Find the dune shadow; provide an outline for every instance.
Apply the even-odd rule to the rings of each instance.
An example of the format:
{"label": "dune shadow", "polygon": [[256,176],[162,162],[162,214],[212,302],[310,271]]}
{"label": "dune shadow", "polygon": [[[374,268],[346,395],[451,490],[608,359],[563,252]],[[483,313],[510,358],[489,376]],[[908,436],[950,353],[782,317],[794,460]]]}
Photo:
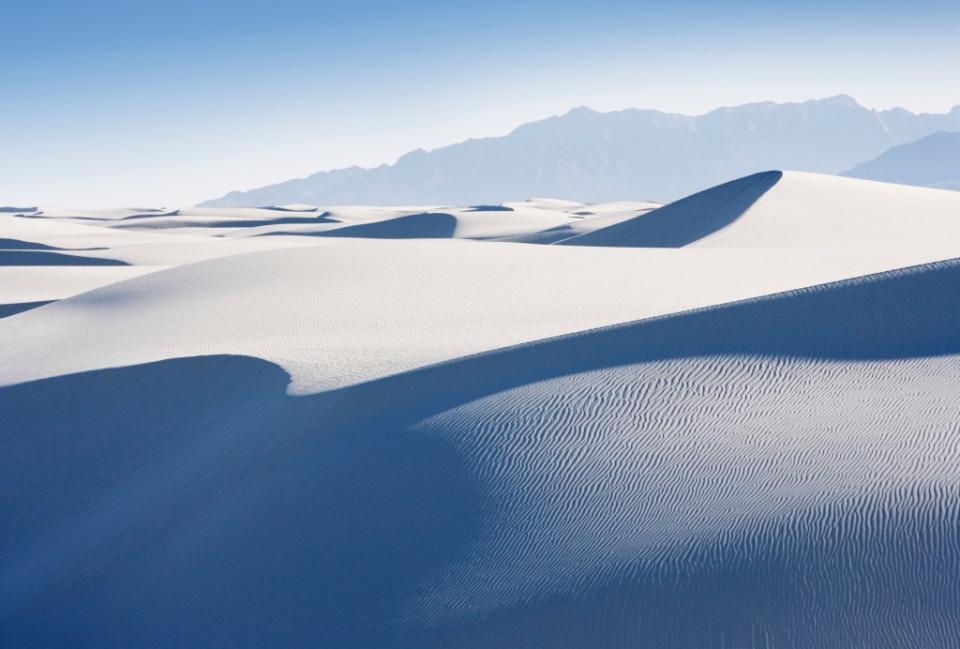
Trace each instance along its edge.
{"label": "dune shadow", "polygon": [[133,213],[122,217],[119,221],[126,221],[136,219],[145,219],[163,217],[171,217],[180,215],[180,209],[167,210],[156,208],[134,208]]}
{"label": "dune shadow", "polygon": [[758,173],[713,187],[625,221],[562,241],[558,245],[614,246],[631,247],[682,247],[717,231],[731,224],[782,178],[782,171],[767,171]]}
{"label": "dune shadow", "polygon": [[274,205],[257,208],[260,209],[270,210],[280,212],[308,213],[320,211],[318,207],[311,206],[299,207],[295,207],[275,205]]}
{"label": "dune shadow", "polygon": [[0,521],[0,628],[8,647],[184,646],[198,642],[206,646],[371,646],[395,609],[397,597],[436,566],[457,557],[479,521],[474,482],[458,454],[444,441],[369,422],[355,405],[341,410],[329,395],[295,399],[284,394],[289,377],[276,366],[257,359],[223,356],[188,358],[61,377],[0,389]]}
{"label": "dune shadow", "polygon": [[11,238],[0,238],[0,251],[25,250],[62,250],[62,248],[34,242]]}
{"label": "dune shadow", "polygon": [[602,328],[463,358],[347,388],[354,397],[378,403],[396,421],[414,421],[472,400],[518,386],[567,375],[611,367],[672,359],[726,355],[789,357],[836,360],[874,360],[923,357],[960,353],[960,260],[949,260],[656,318]]}
{"label": "dune shadow", "polygon": [[[105,214],[106,215],[86,214],[63,214],[59,218],[70,220],[102,222],[113,224],[118,224],[132,220],[144,220],[155,219],[161,217],[170,217],[180,215],[180,209],[169,210],[146,208],[131,209],[131,213],[121,216]],[[31,217],[35,215],[19,215],[20,216]],[[36,214],[43,214],[39,212]]]}
{"label": "dune shadow", "polygon": [[475,205],[464,211],[467,212],[511,212],[515,209],[506,205]]}
{"label": "dune shadow", "polygon": [[[847,360],[911,358],[960,353],[960,262],[952,260],[682,314],[600,329],[491,352],[313,396],[286,396],[287,375],[268,361],[233,356],[195,357],[54,378],[0,388],[0,521],[0,621],[7,644],[18,647],[239,646],[419,647],[436,646],[585,646],[590,637],[621,647],[648,640],[659,647],[707,646],[703,619],[721,620],[725,612],[780,606],[766,617],[813,629],[804,636],[824,647],[848,647],[828,619],[819,626],[788,618],[794,600],[752,588],[750,580],[795,569],[823,546],[824,532],[811,526],[785,532],[792,545],[757,549],[759,537],[725,538],[707,553],[714,571],[663,589],[663,573],[639,564],[632,580],[612,579],[598,591],[526,605],[480,628],[435,630],[418,637],[397,635],[397,612],[402,599],[427,588],[434,571],[463,557],[486,521],[486,479],[448,439],[410,426],[416,422],[487,395],[555,377],[657,360],[710,356],[768,356]],[[834,601],[864,607],[871,616],[842,628],[858,629],[889,609],[901,614],[910,609],[843,589]],[[900,546],[896,513],[879,515],[874,540],[884,553]],[[888,561],[890,568],[925,575],[946,564],[926,562],[907,549]],[[921,528],[944,535],[928,541],[938,551],[958,538],[932,521]],[[830,593],[829,564],[796,571],[799,580],[817,571]],[[839,547],[831,557],[844,562],[863,547]],[[732,640],[745,643],[752,629],[743,628]],[[623,597],[615,584],[634,589]]]}
{"label": "dune shadow", "polygon": [[457,222],[453,215],[446,213],[438,213],[429,212],[398,217],[385,220],[342,227],[321,232],[307,233],[286,233],[322,237],[346,237],[392,239],[423,238],[451,238],[455,233]]}
{"label": "dune shadow", "polygon": [[68,248],[64,248],[20,239],[8,238],[0,238],[0,253],[6,252],[23,250],[30,251],[70,251],[77,252],[106,250],[106,247]]}
{"label": "dune shadow", "polygon": [[122,260],[66,254],[50,250],[30,249],[21,249],[19,250],[0,250],[0,266],[129,266],[130,264]]}
{"label": "dune shadow", "polygon": [[0,304],[0,319],[7,317],[36,308],[53,302],[56,300],[48,300],[46,301],[39,301],[18,303]]}
{"label": "dune shadow", "polygon": [[121,225],[115,227],[119,229],[155,229],[192,228],[235,228],[298,224],[303,225],[317,224],[338,223],[338,220],[316,216],[279,216],[275,218],[249,219],[219,219],[208,221],[192,221],[188,218],[178,221],[172,221],[152,222],[150,218],[138,217],[138,220],[126,221]]}

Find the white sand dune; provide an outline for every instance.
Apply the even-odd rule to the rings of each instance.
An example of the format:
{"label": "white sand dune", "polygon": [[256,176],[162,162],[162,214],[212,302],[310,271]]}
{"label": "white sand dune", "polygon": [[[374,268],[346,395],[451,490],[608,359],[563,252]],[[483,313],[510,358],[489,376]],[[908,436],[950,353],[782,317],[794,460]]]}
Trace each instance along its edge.
{"label": "white sand dune", "polygon": [[[59,300],[0,319],[0,517],[9,532],[0,536],[0,639],[11,647],[321,646],[358,648],[813,647],[820,649],[952,649],[960,644],[960,421],[956,405],[960,394],[960,204],[952,193],[805,174],[766,172],[660,207],[639,203],[591,205],[541,199],[498,206],[215,210],[207,207],[133,218],[0,217],[7,252],[113,259],[130,265],[0,267],[1,305]],[[330,223],[280,222],[309,215]]]}
{"label": "white sand dune", "polygon": [[304,246],[305,242],[280,238],[272,239],[229,240],[191,234],[187,236],[147,231],[127,231],[91,221],[78,222],[70,218],[22,218],[0,213],[0,318],[16,312],[12,305],[56,300],[141,275],[190,262],[260,250]]}
{"label": "white sand dune", "polygon": [[235,218],[233,209],[196,208],[168,218],[139,219],[125,222],[120,226],[129,229],[159,229],[190,233],[188,228],[203,228],[204,233],[243,237],[286,234],[363,238],[470,238],[479,239],[502,238],[528,234],[579,221],[579,217],[564,212],[532,207],[521,207],[504,210],[491,210],[473,207],[394,208],[372,208],[342,207],[325,209],[318,213],[297,213],[260,210],[253,214],[246,210],[243,218]]}
{"label": "white sand dune", "polygon": [[137,218],[162,217],[175,215],[180,211],[176,209],[158,208],[130,207],[87,209],[77,209],[58,207],[44,206],[33,211],[33,215],[38,218],[86,221],[113,221]]}
{"label": "white sand dune", "polygon": [[[299,646],[311,640],[325,646],[497,646],[511,638],[526,646],[720,646],[720,637],[743,647],[759,635],[771,646],[951,647],[957,640],[958,504],[956,424],[958,264],[949,263],[518,347],[311,397],[284,397],[285,375],[267,363],[236,357],[203,357],[61,377],[0,391],[20,434],[7,438],[2,513],[20,532],[5,543],[1,603],[10,614],[5,631],[15,645],[160,646],[202,636],[206,644]],[[97,432],[81,445],[73,437],[88,430]]]}
{"label": "white sand dune", "polygon": [[937,259],[908,250],[857,256],[823,253],[813,263],[809,255],[759,251],[581,249],[488,242],[432,241],[391,242],[343,239],[308,247],[252,253],[183,266],[89,292],[0,323],[0,337],[11,343],[0,352],[0,385],[66,374],[203,354],[244,354],[275,362],[292,375],[292,392],[303,394],[356,383],[463,356],[561,334],[776,292]]}
{"label": "white sand dune", "polygon": [[[499,206],[495,212],[482,207],[453,208],[438,206],[374,207],[353,206],[322,208],[302,204],[261,208],[217,209],[213,208],[77,210],[45,207],[0,214],[0,271],[13,280],[0,285],[0,317],[5,317],[38,305],[144,273],[201,260],[261,250],[316,245],[315,236],[375,238],[512,238],[584,221],[583,217],[531,206],[512,208]],[[89,272],[78,267],[116,267],[114,271]]]}
{"label": "white sand dune", "polygon": [[569,245],[605,245],[675,247],[688,245],[713,248],[776,249],[875,248],[911,246],[935,247],[960,236],[960,196],[955,192],[897,185],[808,173],[771,171],[753,175],[702,192],[636,218],[562,242]]}
{"label": "white sand dune", "polygon": [[[536,234],[564,231],[567,237],[607,226],[658,207],[656,203],[627,201],[590,205],[566,201],[537,199],[525,202],[461,207],[453,206],[407,206],[387,207],[345,206],[319,207],[304,205],[276,206],[260,208],[210,208],[194,207],[163,211],[113,209],[109,210],[71,210],[60,208],[42,208],[43,218],[15,219],[16,230],[47,230],[53,234],[69,223],[121,231],[176,235],[246,237],[290,234],[366,238],[452,238],[489,239],[536,238]],[[62,234],[78,234],[84,230],[66,229]]]}
{"label": "white sand dune", "polygon": [[615,213],[621,213],[646,211],[663,206],[659,203],[644,201],[616,201],[603,203],[588,204],[573,210],[567,210],[576,214],[609,215]]}
{"label": "white sand dune", "polygon": [[540,198],[531,198],[524,201],[516,201],[504,203],[504,205],[515,209],[524,208],[530,208],[543,209],[555,211],[575,211],[584,208],[586,204],[575,201],[542,197]]}
{"label": "white sand dune", "polygon": [[300,203],[291,203],[293,204],[276,205],[268,206],[268,209],[279,211],[294,212],[316,212],[319,208],[316,206]]}
{"label": "white sand dune", "polygon": [[12,303],[57,300],[121,281],[166,268],[162,266],[141,265],[137,266],[88,267],[84,266],[66,269],[61,266],[20,266],[0,267],[0,303]]}
{"label": "white sand dune", "polygon": [[661,206],[655,203],[641,202],[619,202],[596,205],[586,205],[567,212],[581,218],[546,229],[530,233],[522,233],[501,239],[517,242],[546,244],[569,240],[575,237],[603,229],[619,223],[637,218]]}

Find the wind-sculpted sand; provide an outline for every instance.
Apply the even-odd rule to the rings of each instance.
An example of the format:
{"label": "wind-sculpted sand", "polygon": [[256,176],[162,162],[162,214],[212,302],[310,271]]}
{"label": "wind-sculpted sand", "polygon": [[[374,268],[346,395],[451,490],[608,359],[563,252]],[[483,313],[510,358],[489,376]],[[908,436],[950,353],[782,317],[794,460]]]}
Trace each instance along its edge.
{"label": "wind-sculpted sand", "polygon": [[[181,238],[189,253],[170,251],[165,267],[0,319],[0,521],[0,640],[12,647],[550,647],[945,649],[960,645],[960,284],[959,194],[772,171],[663,207],[529,202],[506,209],[423,207],[368,218],[340,209],[342,228],[364,236],[249,235],[200,227],[129,229],[127,218],[80,226],[58,215],[43,223],[65,231],[28,240],[21,227],[0,235],[70,250],[102,229],[101,253],[139,268]],[[448,240],[459,235],[550,242],[558,226],[588,245]],[[405,223],[430,240],[371,240],[402,236]],[[292,206],[273,215],[311,215],[310,206]],[[551,224],[529,217],[528,210],[554,211]],[[332,221],[339,208],[315,210]]]}

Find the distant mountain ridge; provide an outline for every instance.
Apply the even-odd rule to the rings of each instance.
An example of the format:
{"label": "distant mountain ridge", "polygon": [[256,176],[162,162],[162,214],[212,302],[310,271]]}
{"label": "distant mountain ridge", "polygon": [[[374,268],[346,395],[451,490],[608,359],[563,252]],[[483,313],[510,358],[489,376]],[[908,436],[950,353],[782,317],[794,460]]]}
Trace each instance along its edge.
{"label": "distant mountain ridge", "polygon": [[843,174],[846,176],[880,181],[945,189],[960,190],[960,132],[938,132],[914,142],[893,147],[878,157],[858,165]]}
{"label": "distant mountain ridge", "polygon": [[368,169],[357,167],[319,172],[308,177],[245,191],[238,191],[200,204],[213,207],[239,207],[291,203],[330,204],[444,204],[491,203],[543,195],[592,202],[625,199],[668,201],[739,176],[774,168],[837,174],[894,147],[940,131],[960,131],[960,105],[945,114],[915,114],[900,108],[877,112],[844,95],[799,103],[755,103],[717,109],[697,117],[636,108],[604,113],[582,107],[554,117],[521,125],[505,136],[469,140],[430,151],[419,149],[402,156],[396,163]]}

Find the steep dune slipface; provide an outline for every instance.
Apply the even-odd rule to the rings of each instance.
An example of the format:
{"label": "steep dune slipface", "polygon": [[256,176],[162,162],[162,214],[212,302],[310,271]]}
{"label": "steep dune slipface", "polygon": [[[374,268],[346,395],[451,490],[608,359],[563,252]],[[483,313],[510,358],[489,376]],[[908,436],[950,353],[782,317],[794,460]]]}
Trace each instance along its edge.
{"label": "steep dune slipface", "polygon": [[646,247],[676,247],[685,246],[740,249],[800,249],[815,250],[843,248],[865,251],[894,247],[942,247],[943,242],[960,238],[960,195],[954,192],[889,184],[808,173],[771,171],[748,176],[704,191],[630,220],[563,241],[561,245],[580,245]]}
{"label": "steep dune slipface", "polygon": [[738,179],[693,195],[632,219],[562,241],[561,245],[652,247],[676,248],[687,245],[706,237],[727,226],[743,216],[756,201],[781,180],[783,173],[778,171],[769,171]]}
{"label": "steep dune slipface", "polygon": [[19,532],[5,540],[2,600],[6,639],[15,646],[170,646],[200,639],[207,645],[403,647],[762,646],[846,648],[954,647],[960,637],[960,527],[957,416],[960,263],[949,262],[506,349],[315,396],[285,396],[283,373],[259,360],[223,357],[196,358],[50,379],[4,388],[0,400],[19,432],[5,438],[3,515]]}
{"label": "steep dune slipface", "polygon": [[884,247],[935,247],[948,240],[955,241],[960,234],[960,196],[955,192],[796,172],[785,172],[784,177],[747,211],[743,217],[693,245],[708,247],[762,247],[782,249],[844,248],[866,250]]}
{"label": "steep dune slipface", "polygon": [[456,230],[457,220],[453,215],[441,212],[433,212],[407,215],[387,220],[342,227],[318,233],[317,236],[330,236],[389,239],[426,238],[451,238]]}

